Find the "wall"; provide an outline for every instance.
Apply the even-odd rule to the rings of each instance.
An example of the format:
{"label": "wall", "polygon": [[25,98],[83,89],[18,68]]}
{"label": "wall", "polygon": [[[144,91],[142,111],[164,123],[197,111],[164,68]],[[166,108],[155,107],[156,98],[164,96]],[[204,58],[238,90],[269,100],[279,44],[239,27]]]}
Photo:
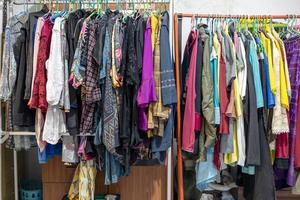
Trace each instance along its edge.
{"label": "wall", "polygon": [[[271,15],[280,14],[284,15],[289,14],[300,14],[299,0],[174,0],[174,13],[184,13],[219,14],[223,14],[258,15]],[[190,28],[190,19],[185,18],[187,19],[183,19],[183,37],[182,44],[183,50]],[[300,23],[300,21],[297,22]]]}
{"label": "wall", "polygon": [[283,0],[285,1],[279,0],[244,0],[174,0],[174,5],[177,6],[173,8],[175,12],[188,12],[197,13],[220,14],[257,14],[261,15],[278,14],[299,14],[300,12],[299,0]]}

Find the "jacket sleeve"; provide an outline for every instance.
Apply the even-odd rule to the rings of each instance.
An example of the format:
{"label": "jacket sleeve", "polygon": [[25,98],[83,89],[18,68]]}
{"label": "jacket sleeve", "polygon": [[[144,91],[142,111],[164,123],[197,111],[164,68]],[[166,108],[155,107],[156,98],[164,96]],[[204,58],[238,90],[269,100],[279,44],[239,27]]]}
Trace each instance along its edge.
{"label": "jacket sleeve", "polygon": [[177,98],[175,81],[174,74],[174,67],[172,62],[170,45],[169,36],[168,18],[168,14],[165,14],[163,22],[161,28],[160,40],[161,44],[160,47],[161,69],[161,79],[162,95],[163,105],[165,106],[173,104],[177,102]]}

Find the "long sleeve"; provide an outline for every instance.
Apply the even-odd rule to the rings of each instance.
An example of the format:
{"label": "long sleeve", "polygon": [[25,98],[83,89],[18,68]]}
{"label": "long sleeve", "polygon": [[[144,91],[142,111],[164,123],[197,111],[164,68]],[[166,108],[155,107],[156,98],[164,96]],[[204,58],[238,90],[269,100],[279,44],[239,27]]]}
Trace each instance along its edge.
{"label": "long sleeve", "polygon": [[151,41],[151,30],[150,21],[147,22],[147,27],[144,34],[145,34],[144,45],[144,56],[143,63],[142,76],[142,80],[141,85],[138,91],[137,98],[137,104],[140,109],[139,111],[140,119],[139,124],[139,128],[142,130],[147,131],[147,122],[146,109],[149,105],[149,103],[154,102],[158,101],[157,100],[155,89],[154,79],[153,74],[153,59]]}
{"label": "long sleeve", "polygon": [[256,96],[256,100],[257,108],[262,108],[264,105],[263,95],[262,91],[260,74],[259,70],[259,66],[258,59],[255,46],[253,41],[251,41],[250,44],[250,48],[251,48],[250,52],[249,59],[252,69],[251,71],[252,71],[254,78],[254,83]]}
{"label": "long sleeve", "polygon": [[176,85],[175,86],[174,70],[171,58],[171,53],[169,37],[169,14],[167,13],[163,16],[162,27],[161,25],[160,41],[161,45],[160,45],[161,71],[161,85],[163,105],[169,105],[177,102]]}
{"label": "long sleeve", "polygon": [[187,82],[187,92],[185,110],[184,114],[183,127],[183,134],[182,149],[188,152],[192,152],[194,151],[195,139],[195,108],[196,92],[195,88],[196,70],[197,53],[198,41],[198,34],[195,34],[195,41],[193,45],[193,48],[190,61],[188,77]]}
{"label": "long sleeve", "polygon": [[46,61],[47,75],[46,91],[47,102],[51,105],[58,105],[59,102],[61,97],[64,86],[64,67],[62,55],[61,40],[61,34],[60,30],[61,22],[62,18],[57,18],[54,25],[53,30],[51,42],[50,53],[49,59]]}

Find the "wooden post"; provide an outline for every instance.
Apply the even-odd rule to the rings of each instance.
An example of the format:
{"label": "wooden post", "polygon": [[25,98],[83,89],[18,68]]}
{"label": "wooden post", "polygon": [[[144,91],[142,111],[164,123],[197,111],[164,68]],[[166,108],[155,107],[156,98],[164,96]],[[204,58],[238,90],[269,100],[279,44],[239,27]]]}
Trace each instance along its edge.
{"label": "wooden post", "polygon": [[178,17],[175,13],[174,18],[174,33],[175,53],[175,69],[176,81],[177,101],[177,164],[178,194],[178,200],[184,200],[183,179],[183,166],[182,153],[182,149],[181,144],[182,146],[181,131],[181,109],[180,104],[181,106],[180,99],[181,94],[180,87],[180,77],[179,62],[180,62],[179,58],[179,54],[178,33]]}

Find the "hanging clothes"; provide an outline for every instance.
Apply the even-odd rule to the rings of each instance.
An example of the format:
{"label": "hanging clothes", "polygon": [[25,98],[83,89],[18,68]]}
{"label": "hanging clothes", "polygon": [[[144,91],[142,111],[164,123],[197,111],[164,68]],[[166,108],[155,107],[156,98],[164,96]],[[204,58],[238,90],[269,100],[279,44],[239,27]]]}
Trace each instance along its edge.
{"label": "hanging clothes", "polygon": [[[275,182],[282,184],[278,187],[294,186],[295,182],[295,147],[296,127],[291,119],[295,120],[297,115],[295,107],[293,113],[288,115],[293,105],[297,105],[298,99],[294,100],[296,92],[293,85],[296,81],[292,77],[298,76],[296,72],[290,70],[290,59],[295,59],[295,52],[287,48],[296,44],[295,39],[282,39],[280,34],[271,25],[258,28],[254,26],[248,29],[238,30],[234,20],[221,25],[215,24],[204,25],[198,23],[188,36],[181,68],[181,74],[182,92],[181,97],[183,110],[183,141],[182,148],[185,153],[185,159],[197,159],[198,166],[208,166],[207,162],[213,164],[208,171],[217,170],[217,174],[223,172],[227,165],[231,170],[238,165],[242,168],[231,175],[243,178],[244,194],[245,199],[275,199]],[[211,184],[224,184],[213,178],[206,179],[198,175],[199,179],[197,183],[200,191],[212,188]],[[200,167],[196,167],[196,174],[202,174]],[[209,146],[213,144],[213,153],[209,152]],[[284,180],[284,174],[288,174],[288,180]],[[203,39],[198,41],[196,33]],[[273,166],[275,170],[276,177],[274,179]],[[198,59],[193,59],[196,54]],[[196,117],[191,117],[194,112]],[[295,63],[293,68],[297,69]],[[200,137],[196,134],[200,132]],[[203,87],[200,91],[199,86]]]}
{"label": "hanging clothes", "polygon": [[295,37],[289,39],[285,41],[285,45],[288,65],[291,86],[292,90],[291,89],[290,111],[289,115],[290,125],[290,132],[289,136],[290,142],[290,153],[289,168],[287,178],[287,184],[291,186],[295,185],[295,174],[294,169],[295,155],[297,154],[295,151],[295,136],[299,134],[296,131],[297,119],[298,101],[299,95],[298,97],[299,85],[300,81],[299,80],[299,63],[293,60],[297,60],[298,53],[297,49],[299,48],[299,37]]}
{"label": "hanging clothes", "polygon": [[152,50],[153,52],[152,45],[153,47],[151,37],[154,39],[154,37],[152,33],[153,32],[152,28],[151,24],[153,20],[148,19],[144,37],[144,54],[143,59],[144,57],[142,76],[141,82],[141,86],[139,89],[137,96],[137,101],[139,109],[140,109],[139,114],[139,128],[144,131],[148,130],[147,118],[146,114],[146,110],[151,102],[156,102],[157,100],[155,89],[153,74],[153,59]]}
{"label": "hanging clothes", "polygon": [[[9,130],[35,130],[38,147],[39,163],[45,163],[56,155],[62,155],[62,161],[68,164],[75,165],[79,163],[68,197],[75,199],[93,199],[96,170],[96,162],[100,170],[105,171],[105,184],[109,185],[118,181],[121,176],[129,175],[131,166],[140,163],[149,165],[166,163],[167,150],[171,147],[175,113],[174,111],[177,100],[173,65],[171,57],[169,25],[169,14],[165,12],[147,17],[138,12],[133,16],[124,14],[119,11],[107,10],[101,14],[80,9],[66,13],[62,12],[52,13],[45,6],[42,11],[31,13],[22,13],[12,18],[7,31],[5,62],[0,81],[0,86],[4,88],[1,98],[8,103],[7,109],[14,114],[8,118]],[[142,114],[144,120],[141,127],[139,114]],[[27,141],[26,148],[30,148],[31,144]],[[80,177],[87,173],[88,179]],[[16,35],[10,35],[12,31],[16,31]],[[152,118],[153,124],[148,123]],[[148,85],[152,85],[149,92]]]}

